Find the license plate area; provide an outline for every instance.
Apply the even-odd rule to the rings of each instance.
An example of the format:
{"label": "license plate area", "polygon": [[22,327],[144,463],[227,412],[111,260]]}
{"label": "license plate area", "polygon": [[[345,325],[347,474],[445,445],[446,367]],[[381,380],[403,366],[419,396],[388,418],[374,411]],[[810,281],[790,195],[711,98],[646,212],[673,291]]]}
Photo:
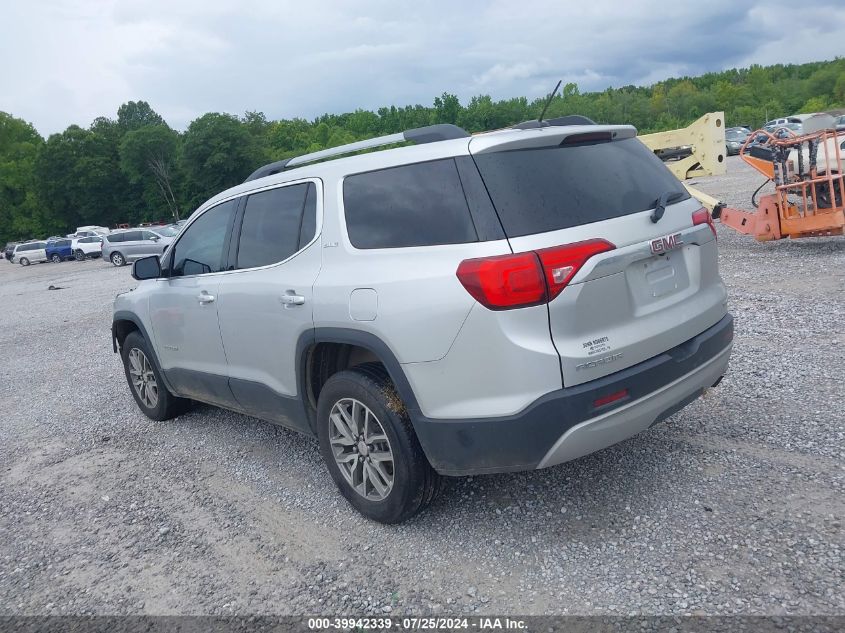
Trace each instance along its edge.
{"label": "license plate area", "polygon": [[652,258],[644,263],[644,276],[649,293],[652,298],[657,298],[671,293],[679,289],[679,283],[676,267],[676,259],[670,253],[666,255]]}

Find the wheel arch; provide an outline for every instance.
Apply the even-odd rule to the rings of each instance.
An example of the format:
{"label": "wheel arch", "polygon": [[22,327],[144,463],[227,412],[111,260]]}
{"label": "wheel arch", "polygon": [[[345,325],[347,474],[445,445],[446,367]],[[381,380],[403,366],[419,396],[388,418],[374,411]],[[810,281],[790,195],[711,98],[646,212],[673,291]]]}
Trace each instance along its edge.
{"label": "wheel arch", "polygon": [[298,387],[304,404],[309,413],[309,423],[316,434],[316,421],[313,409],[315,398],[312,377],[312,363],[314,359],[314,353],[323,344],[333,344],[349,346],[365,350],[371,354],[372,358],[383,365],[403,402],[415,428],[420,409],[414,393],[401,365],[390,347],[376,335],[368,332],[344,328],[319,327],[301,334],[297,344],[297,363]]}
{"label": "wheel arch", "polygon": [[119,310],[114,312],[112,325],[112,344],[114,353],[120,353],[126,338],[132,331],[138,331],[148,343],[153,360],[165,386],[171,393],[175,393],[158,359],[152,339],[140,318],[132,312],[125,310]]}

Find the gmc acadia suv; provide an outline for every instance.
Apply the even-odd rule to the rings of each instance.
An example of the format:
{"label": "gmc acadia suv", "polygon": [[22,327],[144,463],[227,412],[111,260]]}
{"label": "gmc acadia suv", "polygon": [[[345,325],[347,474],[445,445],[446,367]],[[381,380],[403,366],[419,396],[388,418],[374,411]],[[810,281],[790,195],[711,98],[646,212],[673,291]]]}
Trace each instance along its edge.
{"label": "gmc acadia suv", "polygon": [[[201,206],[163,254],[135,261],[132,275],[143,282],[115,299],[112,336],[137,406],[151,419],[169,420],[197,400],[253,416],[317,437],[329,472],[347,500],[365,516],[386,523],[403,521],[427,505],[439,489],[441,476],[505,472],[549,467],[623,441],[674,413],[720,381],[727,368],[734,333],[725,288],[718,272],[716,232],[709,214],[637,138],[633,126],[598,125],[576,116],[471,136],[453,125],[436,125],[273,163]],[[324,161],[334,156],[409,141],[415,144]]]}

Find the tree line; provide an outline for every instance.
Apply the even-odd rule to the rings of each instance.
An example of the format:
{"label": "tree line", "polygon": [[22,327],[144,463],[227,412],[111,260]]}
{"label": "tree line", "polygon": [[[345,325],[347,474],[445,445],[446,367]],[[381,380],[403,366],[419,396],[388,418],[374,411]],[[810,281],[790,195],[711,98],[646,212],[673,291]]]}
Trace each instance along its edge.
{"label": "tree line", "polygon": [[[322,115],[311,121],[300,118],[271,121],[261,112],[248,112],[242,116],[209,112],[192,121],[184,132],[174,131],[146,101],[129,102],[119,107],[116,118],[99,117],[87,129],[75,124],[44,139],[30,123],[0,111],[0,243],[66,233],[83,224],[112,225],[187,217],[203,200],[241,181],[262,164],[363,139],[436,123],[454,123],[471,132],[500,128],[537,117],[547,97],[530,100],[520,97],[495,101],[489,96],[476,96],[463,105],[455,95],[444,93],[429,106],[418,105]],[[698,76],[669,79],[647,87],[629,86],[582,94],[576,84],[568,83],[549,105],[546,118],[580,113],[600,123],[630,123],[643,133],[683,127],[708,111],[725,110],[727,124],[759,127],[768,119],[800,112],[815,112],[845,106],[845,59],[796,65],[754,66]]]}

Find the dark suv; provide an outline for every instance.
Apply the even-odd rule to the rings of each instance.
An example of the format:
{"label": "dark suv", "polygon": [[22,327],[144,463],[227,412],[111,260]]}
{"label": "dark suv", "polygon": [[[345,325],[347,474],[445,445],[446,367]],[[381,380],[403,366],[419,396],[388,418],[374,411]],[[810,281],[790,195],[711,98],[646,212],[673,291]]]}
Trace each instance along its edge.
{"label": "dark suv", "polygon": [[11,263],[12,263],[12,257],[15,247],[19,243],[15,242],[9,242],[5,245],[3,253],[3,257]]}

